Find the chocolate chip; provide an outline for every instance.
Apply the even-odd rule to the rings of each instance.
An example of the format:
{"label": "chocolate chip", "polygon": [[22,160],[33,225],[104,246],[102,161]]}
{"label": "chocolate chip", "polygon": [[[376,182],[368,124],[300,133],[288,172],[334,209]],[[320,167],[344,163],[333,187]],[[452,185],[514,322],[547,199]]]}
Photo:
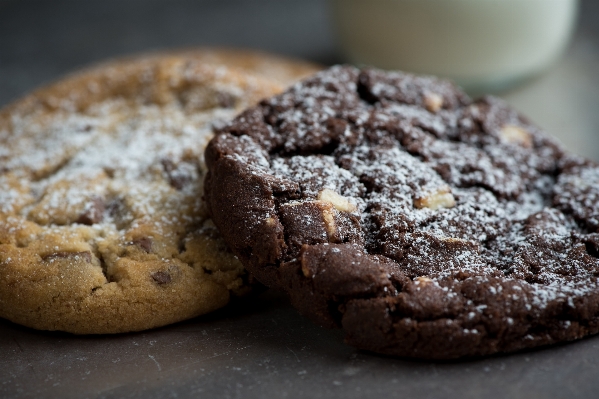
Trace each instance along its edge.
{"label": "chocolate chip", "polygon": [[146,252],[146,253],[150,253],[152,250],[152,242],[151,238],[147,237],[142,237],[136,239],[132,241],[132,244],[136,245]]}
{"label": "chocolate chip", "polygon": [[172,159],[168,158],[163,158],[161,161],[164,170],[167,176],[170,185],[175,189],[180,190],[184,188],[191,180],[191,176],[182,172],[176,163]]}
{"label": "chocolate chip", "polygon": [[154,281],[158,284],[161,285],[170,283],[172,281],[171,276],[168,272],[160,271],[157,272],[153,273],[152,272],[151,276]]}
{"label": "chocolate chip", "polygon": [[105,166],[103,169],[106,175],[110,178],[114,178],[115,173],[115,169],[109,166]]}
{"label": "chocolate chip", "polygon": [[93,128],[92,125],[88,124],[87,124],[82,127],[81,127],[80,131],[82,132],[89,133],[92,129]]}
{"label": "chocolate chip", "polygon": [[191,179],[187,176],[173,176],[169,181],[170,185],[174,188],[178,190],[182,189],[189,183]]}
{"label": "chocolate chip", "polygon": [[176,169],[176,166],[172,159],[168,158],[163,158],[161,161],[161,163],[165,172],[169,175],[172,171]]}
{"label": "chocolate chip", "polygon": [[86,205],[84,211],[77,220],[77,223],[79,223],[87,225],[91,225],[102,222],[105,209],[105,204],[103,199],[99,197],[93,197]]}
{"label": "chocolate chip", "polygon": [[219,107],[228,108],[234,108],[236,104],[237,100],[236,96],[230,93],[224,92],[218,92],[215,96],[216,102]]}
{"label": "chocolate chip", "polygon": [[106,206],[106,212],[112,217],[114,217],[122,213],[124,206],[124,205],[121,199],[112,199]]}

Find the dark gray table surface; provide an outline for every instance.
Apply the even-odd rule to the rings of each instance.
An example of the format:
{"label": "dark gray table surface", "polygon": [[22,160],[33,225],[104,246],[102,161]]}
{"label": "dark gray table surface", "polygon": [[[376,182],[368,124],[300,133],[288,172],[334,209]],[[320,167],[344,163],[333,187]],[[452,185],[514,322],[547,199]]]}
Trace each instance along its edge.
{"label": "dark gray table surface", "polygon": [[[221,397],[225,398],[282,397],[345,398],[382,396],[420,398],[599,398],[599,337],[545,349],[483,359],[447,363],[414,361],[377,356],[343,345],[341,332],[318,328],[297,314],[282,295],[269,292],[251,300],[235,304],[210,315],[160,329],[134,334],[83,337],[30,330],[0,319],[0,398],[79,397],[127,397],[156,398]],[[167,48],[214,45],[257,48],[329,64],[341,61],[328,21],[325,0],[170,1],[148,0],[0,0],[0,106],[44,83],[90,63],[127,54]],[[501,95],[575,151],[599,160],[599,1],[583,0],[580,24],[568,53],[551,71],[521,87]]]}

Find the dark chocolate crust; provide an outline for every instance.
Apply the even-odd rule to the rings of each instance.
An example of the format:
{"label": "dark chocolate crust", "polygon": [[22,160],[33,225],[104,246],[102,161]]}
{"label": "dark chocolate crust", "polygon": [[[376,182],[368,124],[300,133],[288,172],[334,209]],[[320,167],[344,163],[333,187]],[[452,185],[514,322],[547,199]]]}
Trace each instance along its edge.
{"label": "dark chocolate crust", "polygon": [[499,99],[488,97],[473,101],[450,82],[395,72],[339,66],[320,73],[247,111],[221,130],[207,148],[206,198],[212,218],[230,247],[248,269],[264,284],[286,290],[299,311],[322,325],[344,328],[349,345],[391,355],[444,359],[507,352],[581,338],[599,332],[599,164],[566,154],[556,142]]}

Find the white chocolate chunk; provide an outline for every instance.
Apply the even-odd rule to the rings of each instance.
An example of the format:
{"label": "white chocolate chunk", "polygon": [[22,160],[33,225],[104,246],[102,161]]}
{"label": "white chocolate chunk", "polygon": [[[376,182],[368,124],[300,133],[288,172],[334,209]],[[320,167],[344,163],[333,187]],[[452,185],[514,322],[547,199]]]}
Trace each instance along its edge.
{"label": "white chocolate chunk", "polygon": [[422,276],[414,278],[414,282],[417,284],[420,284],[425,285],[429,284],[433,282],[433,280],[427,277]]}
{"label": "white chocolate chunk", "polygon": [[336,225],[334,217],[334,208],[333,210],[331,206],[330,208],[323,209],[322,215],[326,227],[327,233],[329,237],[330,238],[334,236],[336,231]]}
{"label": "white chocolate chunk", "polygon": [[455,200],[448,186],[444,186],[439,188],[436,192],[432,193],[425,197],[421,198],[417,198],[414,203],[415,207],[419,209],[428,208],[433,210],[437,210],[441,208],[450,208],[455,206],[456,204]]}
{"label": "white chocolate chunk", "polygon": [[531,134],[528,131],[521,127],[513,125],[506,125],[501,128],[500,134],[500,138],[502,142],[518,144],[526,148],[532,147],[533,143]]}
{"label": "white chocolate chunk", "polygon": [[318,200],[329,203],[333,205],[335,209],[341,212],[347,212],[349,213],[357,211],[357,206],[344,197],[338,194],[334,191],[329,189],[323,189],[318,195]]}
{"label": "white chocolate chunk", "polygon": [[435,113],[439,111],[443,106],[444,102],[443,97],[436,93],[427,93],[424,97],[424,104],[427,110],[433,113]]}
{"label": "white chocolate chunk", "polygon": [[274,227],[276,224],[276,220],[272,217],[268,216],[265,220],[266,225],[269,227]]}

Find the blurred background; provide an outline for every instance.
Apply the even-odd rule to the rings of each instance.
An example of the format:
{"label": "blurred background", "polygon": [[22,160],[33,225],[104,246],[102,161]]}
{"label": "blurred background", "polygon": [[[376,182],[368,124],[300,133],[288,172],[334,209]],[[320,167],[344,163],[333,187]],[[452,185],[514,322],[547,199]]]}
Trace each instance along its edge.
{"label": "blurred background", "polygon": [[[49,82],[69,72],[101,60],[135,53],[174,48],[201,46],[219,46],[253,48],[310,60],[326,65],[347,61],[347,32],[339,35],[332,21],[340,22],[338,12],[333,12],[332,3],[347,4],[343,1],[307,0],[10,0],[0,0],[0,107],[39,85]],[[565,54],[549,71],[499,94],[562,141],[573,151],[599,160],[599,37],[599,0],[581,0],[574,34]]]}

